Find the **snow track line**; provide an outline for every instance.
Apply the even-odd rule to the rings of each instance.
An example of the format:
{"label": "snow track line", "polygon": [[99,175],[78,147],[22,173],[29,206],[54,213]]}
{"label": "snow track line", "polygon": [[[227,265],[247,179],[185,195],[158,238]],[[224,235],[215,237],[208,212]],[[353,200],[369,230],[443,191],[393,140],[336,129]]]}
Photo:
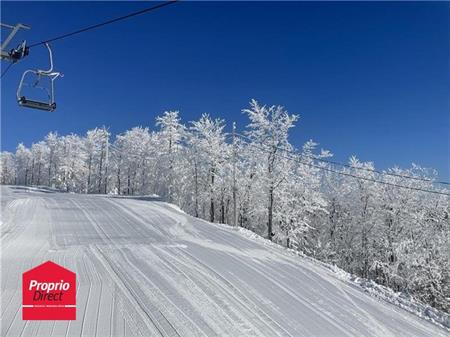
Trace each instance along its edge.
{"label": "snow track line", "polygon": [[[3,316],[6,312],[6,311],[9,306],[13,301],[17,292],[19,291],[19,284],[21,283],[20,278],[21,280],[21,274],[23,274],[19,272],[18,283],[17,281],[16,287],[13,294],[5,307],[2,306],[2,311],[3,311],[1,316]],[[25,268],[26,262],[24,261],[22,261],[21,268],[20,266],[19,271],[21,270],[25,271],[26,270]],[[40,251],[43,250],[44,246],[42,246],[39,250],[37,255],[39,255]],[[34,266],[34,260],[33,260],[31,265]]]}
{"label": "snow track line", "polygon": [[[55,323],[52,329],[50,337],[52,337],[54,334],[56,329],[60,327],[61,326],[63,326],[64,330],[64,336],[67,337],[70,326],[70,325],[72,321],[68,321],[68,323],[64,325],[57,325],[55,320]],[[63,253],[59,255],[58,254],[58,259],[57,263],[58,263],[64,266],[66,265],[66,255],[67,254]],[[77,282],[77,288],[76,295],[78,299],[78,297],[80,288],[80,284],[81,283]],[[77,256],[75,255],[79,254],[79,250],[76,250],[74,255]],[[57,337],[61,336],[60,334],[59,336],[55,336]]]}
{"label": "snow track line", "polygon": [[[2,207],[1,223],[0,232],[0,239],[3,241],[14,232],[17,232],[17,225],[14,229],[12,218],[13,220],[17,214],[17,209],[22,206],[24,206],[31,200],[28,198],[21,198],[19,199],[15,199],[8,203],[6,207]],[[19,229],[23,229],[22,225]],[[5,217],[8,220],[4,221]]]}
{"label": "snow track line", "polygon": [[[173,325],[161,311],[157,309],[158,311],[164,319],[176,334],[176,335],[181,337]],[[122,281],[129,291],[129,292],[133,294],[132,288],[128,287],[124,280],[122,278]],[[155,326],[156,326],[155,322],[153,320],[149,315],[145,309],[141,306],[146,314],[152,321]],[[121,278],[117,271],[116,270],[116,274]],[[132,296],[137,299],[138,297],[135,295]],[[139,272],[139,271],[136,267],[135,269]],[[105,257],[106,259],[106,256]]]}
{"label": "snow track line", "polygon": [[[153,326],[162,337],[165,337],[161,330],[158,326],[153,319],[137,299],[137,298],[133,291],[126,283],[115,268],[114,268],[112,263],[108,260],[107,256],[97,247],[93,245],[92,250],[99,260],[103,261],[103,265],[111,272],[110,275],[116,279],[117,286],[121,289],[125,296],[128,292],[131,296],[127,296],[129,300],[136,304],[141,310],[140,310],[144,315],[153,325]],[[149,328],[150,332],[153,329]]]}
{"label": "snow track line", "polygon": [[[347,335],[348,331],[344,329],[340,326],[336,320],[326,314],[321,312],[320,308],[312,302],[306,299],[303,299],[295,294],[291,287],[286,284],[280,279],[276,280],[270,273],[270,268],[266,271],[261,270],[257,267],[253,266],[243,260],[239,260],[250,269],[254,271],[262,277],[266,279],[276,287],[278,287],[281,291],[286,293],[290,296],[295,299],[300,303],[314,312],[320,317],[329,323],[337,329],[341,331],[342,335],[341,336]],[[351,327],[346,325],[345,328],[352,329]]]}
{"label": "snow track line", "polygon": [[[345,298],[359,311],[367,318],[379,329],[383,331],[385,336],[390,336],[395,337],[395,334],[388,330],[382,325],[378,322],[363,308],[357,304],[343,288],[343,286],[349,287],[359,293],[364,293],[360,288],[355,288],[352,284],[348,284],[343,281],[338,279],[332,278],[327,279],[323,277],[323,272],[330,273],[327,269],[322,269],[323,267],[319,266],[309,263],[307,270],[317,275],[321,279],[325,282],[327,282],[344,295]],[[368,295],[368,299],[371,301],[385,304],[390,310],[394,310],[391,303],[381,300],[381,301]],[[299,270],[307,277],[314,281],[306,272],[300,265]],[[290,257],[288,261],[292,261],[294,266],[296,265],[297,261],[293,261]],[[325,291],[330,292],[326,287],[321,286]],[[333,296],[336,296],[336,294],[329,294]],[[417,324],[413,324],[418,328]]]}
{"label": "snow track line", "polygon": [[[271,273],[270,267],[266,269],[268,270],[264,270],[259,267],[259,263],[255,263],[254,265],[249,264],[245,259],[240,259],[237,261],[243,264],[249,269],[252,270],[262,277],[267,280],[282,291],[288,293],[291,297],[296,299],[300,303],[314,311],[314,312],[343,333],[346,335],[347,331],[342,329],[333,318],[328,317],[328,315],[322,313],[318,307],[312,302],[306,299],[303,299],[296,295],[294,291],[281,279],[276,279]],[[232,259],[236,259],[235,257],[231,257]],[[346,326],[346,328],[352,328],[347,326]]]}
{"label": "snow track line", "polygon": [[73,200],[69,200],[79,209],[80,209],[83,214],[86,218],[92,225],[99,235],[104,243],[104,244],[108,244],[109,243],[104,240],[107,239],[110,241],[111,244],[113,242],[103,229],[93,220],[84,208],[74,200],[72,199]]}
{"label": "snow track line", "polygon": [[[207,336],[208,334],[187,316],[183,311],[179,309],[177,305],[165,294],[163,290],[158,287],[155,282],[152,281],[150,277],[149,277],[140,270],[135,263],[132,262],[128,257],[124,257],[130,264],[134,266],[135,271],[141,275],[141,277],[151,284],[152,284],[154,289],[158,290],[162,297],[163,297],[177,310],[189,321],[195,326],[197,327],[198,331],[202,332],[203,334]],[[167,318],[163,313],[162,311],[157,308],[156,308],[158,311],[169,324],[173,329],[177,335],[181,337],[181,336],[177,330],[173,325]],[[207,325],[212,332],[214,330],[213,329],[209,327],[206,321],[204,323]],[[144,247],[145,250],[147,248],[149,252],[150,251],[148,247]],[[134,259],[138,260],[138,258],[133,256]],[[153,251],[152,254],[154,254]]]}
{"label": "snow track line", "polygon": [[[358,310],[362,312],[367,319],[371,321],[374,325],[375,326],[382,331],[384,336],[395,337],[396,337],[396,335],[386,328],[372,317],[366,310],[357,304],[355,302],[348,293],[344,290],[337,280],[336,282],[333,282],[334,286],[347,298],[349,302],[353,304]],[[386,302],[387,306],[389,306],[388,302],[387,304]]]}
{"label": "snow track line", "polygon": [[[121,254],[123,259],[131,266],[133,266],[134,270],[143,277],[143,278],[148,280],[149,282],[153,284],[155,289],[159,289],[158,288],[149,278],[144,275],[140,269],[136,267],[136,266],[126,255],[124,251],[120,251],[119,254]],[[173,326],[167,318],[161,311],[158,307],[150,302],[149,304],[153,307],[154,311],[157,311],[172,328],[173,331],[176,335],[181,337],[178,332]],[[163,325],[162,327],[161,325],[161,329],[167,332]],[[155,321],[158,322],[160,321],[156,318],[154,318]],[[139,298],[136,294],[135,296],[134,294],[135,298]],[[127,287],[131,290],[133,288]],[[143,310],[146,312],[147,314],[147,310]],[[171,337],[174,334],[170,334]],[[132,257],[136,259],[138,258],[134,257]],[[142,306],[145,307],[145,305]]]}
{"label": "snow track line", "polygon": [[[180,336],[178,332],[173,325],[167,318],[159,309],[158,311],[164,319],[169,325],[176,334],[178,336]],[[115,271],[116,275],[120,278],[122,282],[131,294],[132,294],[135,299],[139,298],[137,296],[133,294],[135,292],[131,289],[133,288],[128,287],[124,280],[119,275],[118,271]],[[155,326],[156,326],[156,324],[146,311],[142,305],[141,307],[145,313]],[[99,226],[100,230],[101,229],[105,236],[109,238],[108,234],[102,229],[100,225]],[[140,227],[136,227],[135,230],[140,233],[143,233],[139,230],[137,229]],[[107,259],[103,252],[100,251],[102,250],[99,250],[104,256],[105,259]],[[90,219],[92,223],[96,222],[92,219]],[[113,243],[113,240],[111,240],[111,244],[112,242],[116,247],[118,246]],[[113,266],[110,267],[114,270]],[[138,268],[136,270],[139,272]],[[140,301],[135,300],[138,302]]]}
{"label": "snow track line", "polygon": [[[169,250],[165,250],[160,247],[153,247],[160,253],[152,252],[150,253],[155,254],[163,263],[166,268],[172,271],[172,273],[182,275],[185,279],[190,281],[193,288],[196,288],[199,292],[203,292],[204,294],[208,296],[208,301],[211,305],[218,306],[216,302],[212,298],[209,294],[207,294],[203,288],[198,284],[199,280],[196,281],[186,273],[179,268],[175,263],[186,266],[186,264],[179,261],[178,262],[175,256],[178,254],[173,254],[173,252],[169,253]],[[224,315],[226,315],[231,322],[232,320],[229,314],[224,311],[223,308],[219,307]],[[189,316],[184,315],[187,319],[197,326],[198,326]],[[150,250],[148,247],[145,247],[146,250],[150,252]],[[198,328],[200,331],[204,329]],[[212,328],[209,329],[213,330]]]}
{"label": "snow track line", "polygon": [[[5,307],[2,304],[2,311],[1,316],[3,317],[5,313],[6,313],[9,306],[12,302],[18,290],[18,287],[16,287],[13,294],[11,296],[8,302]],[[24,270],[25,263],[23,260],[21,266],[20,270]],[[19,285],[20,280],[19,278],[17,285],[18,283]]]}
{"label": "snow track line", "polygon": [[[221,280],[237,293],[238,293],[248,302],[246,303],[254,308],[252,309],[262,313],[268,320],[273,322],[280,330],[285,332],[289,336],[294,337],[286,330],[282,327],[267,314],[264,310],[260,308],[250,299],[245,295],[238,289],[231,284],[227,279],[210,267],[186,251],[181,251],[195,261],[204,268],[209,271],[219,279]],[[278,335],[275,331],[272,326],[268,325],[264,319],[263,321],[269,329],[273,331]]]}
{"label": "snow track line", "polygon": [[84,307],[83,315],[83,319],[81,325],[80,337],[81,336],[83,336],[84,326],[85,328],[86,316],[87,310],[89,303],[92,286],[92,281],[89,275],[87,272],[88,267],[87,269],[86,263],[84,258],[82,258],[83,264],[87,275],[89,279],[89,287],[87,296],[86,303]]}
{"label": "snow track line", "polygon": [[[200,279],[199,280],[195,280],[186,273],[180,268],[183,266],[188,267],[188,265],[176,259],[173,255],[174,254],[164,250],[160,247],[154,247],[159,251],[161,255],[158,254],[159,258],[168,265],[167,267],[183,275],[187,279],[191,281],[193,285],[208,296],[208,300],[214,305],[219,305],[212,299],[211,295],[206,292],[198,283],[202,284],[204,288],[208,288],[208,283],[213,283],[209,280],[204,282]],[[250,309],[249,309],[240,303],[238,301],[234,296],[224,289],[222,285],[216,283],[216,288],[220,289],[222,294],[227,294],[231,300],[231,297],[234,302],[238,303],[248,312],[245,314],[251,313]],[[223,313],[232,321],[237,318],[240,319],[238,313],[231,310],[229,314],[222,308]],[[258,331],[257,337],[263,335],[263,332],[255,325],[249,320],[246,322],[242,322],[242,324],[250,324],[253,330]],[[230,313],[232,313],[235,318],[230,317]],[[210,288],[210,292],[213,292],[214,290]],[[181,266],[177,266],[177,262]]]}
{"label": "snow track line", "polygon": [[[96,245],[92,245],[91,250],[96,256],[102,264],[109,272],[110,275],[116,278],[116,283],[126,297],[127,292],[132,296],[127,296],[129,300],[133,303],[133,302],[138,305],[145,317],[146,316],[157,330],[161,336],[165,337],[164,336],[159,328],[154,321],[150,316],[145,310],[139,302],[136,297],[133,290],[129,288],[122,278],[115,269],[112,264],[107,257]],[[95,227],[99,234],[103,233],[103,236],[109,240],[110,245],[113,245],[116,249],[120,250],[120,249],[98,223],[92,218],[90,216],[78,203],[73,200],[71,201],[80,209],[91,224]],[[147,324],[147,326],[151,332],[152,329]]]}
{"label": "snow track line", "polygon": [[114,210],[120,209],[134,219],[139,223],[146,229],[151,230],[153,233],[158,235],[162,242],[167,236],[167,233],[165,233],[155,226],[151,226],[151,224],[149,224],[148,219],[146,219],[140,215],[136,213],[128,207],[123,205],[118,201],[117,200],[113,200],[110,198],[105,198],[106,201],[116,207],[111,208]]}
{"label": "snow track line", "polygon": [[175,331],[175,332],[178,337],[182,337],[181,336],[178,332],[177,330],[173,325],[161,311],[160,312],[160,313],[162,316],[171,327],[172,327],[173,331]]}
{"label": "snow track line", "polygon": [[[171,270],[174,274],[178,274],[183,275],[186,279],[190,281],[193,287],[198,289],[198,290],[202,291],[202,290],[195,281],[177,267],[171,262],[169,262],[167,258],[164,258],[157,254],[152,252],[154,254],[162,261],[167,269]],[[208,335],[204,330],[204,328],[202,328],[190,317],[182,310],[181,310],[169,299],[170,301],[185,318],[200,331],[202,331],[206,336]],[[205,325],[212,331],[214,331],[214,329],[210,327],[208,323],[205,320]],[[214,303],[213,302],[208,296],[208,300],[210,303]],[[195,309],[196,309],[194,303],[190,305]],[[162,248],[156,247],[154,248],[160,250]],[[229,315],[224,312],[224,314],[228,316],[229,318]]]}
{"label": "snow track line", "polygon": [[114,317],[114,313],[115,301],[116,297],[115,293],[113,293],[110,313],[110,337],[113,337],[114,333],[114,328],[113,330],[114,325],[114,321],[113,323]]}
{"label": "snow track line", "polygon": [[[292,268],[299,272],[306,278],[311,281],[311,284],[314,284],[321,288],[324,291],[329,294],[328,300],[333,303],[337,306],[342,305],[337,301],[335,301],[336,294],[332,292],[326,287],[321,284],[321,282],[325,282],[334,288],[344,292],[343,288],[339,289],[341,286],[338,279],[337,282],[332,282],[322,277],[323,275],[316,270],[302,267],[294,263],[289,259],[289,263]],[[318,276],[321,281],[319,283],[309,274],[314,274]],[[361,332],[355,331],[354,327],[348,326],[346,323],[346,328],[353,330],[356,335],[357,335]],[[366,316],[366,313],[363,308],[357,307],[358,310],[362,312],[363,316]],[[347,300],[351,306],[355,307],[355,303],[349,299]],[[274,267],[279,271],[279,268]],[[348,285],[344,283],[344,285]]]}
{"label": "snow track line", "polygon": [[[85,335],[93,336],[97,336],[96,332],[97,324],[99,316],[99,306],[101,298],[101,293],[102,283],[97,271],[91,259],[88,259],[86,255],[84,255],[83,260],[87,270],[89,276],[90,282],[90,286],[88,299],[86,307],[85,316],[88,318],[84,326],[86,333]],[[100,286],[100,290],[99,292],[98,286]],[[95,302],[98,301],[98,303]]]}
{"label": "snow track line", "polygon": [[100,309],[101,299],[103,291],[103,285],[101,281],[100,283],[100,292],[98,304],[97,308],[97,312],[95,328],[95,336],[99,335],[98,334],[98,322],[100,314]]}
{"label": "snow track line", "polygon": [[[25,226],[24,224],[20,224],[20,225],[13,227],[15,228],[8,229],[4,236],[1,237],[1,242],[6,241],[7,238],[9,240],[8,241],[2,244],[2,249],[5,250],[11,246],[13,241],[25,230]],[[17,209],[19,206],[22,207],[26,206],[30,203],[33,208],[34,206],[32,201],[28,199],[25,199],[25,202],[22,202],[15,206],[14,216],[13,219],[17,219]],[[19,213],[20,216],[22,216],[22,213]]]}
{"label": "snow track line", "polygon": [[369,314],[368,315],[367,311],[360,306],[356,304],[349,294],[344,291],[340,286],[337,286],[338,290],[342,293],[343,293],[346,298],[360,311],[363,312],[367,319],[371,321],[374,325],[375,326],[382,331],[384,336],[393,337],[397,337],[391,331],[387,329],[377,321]]}

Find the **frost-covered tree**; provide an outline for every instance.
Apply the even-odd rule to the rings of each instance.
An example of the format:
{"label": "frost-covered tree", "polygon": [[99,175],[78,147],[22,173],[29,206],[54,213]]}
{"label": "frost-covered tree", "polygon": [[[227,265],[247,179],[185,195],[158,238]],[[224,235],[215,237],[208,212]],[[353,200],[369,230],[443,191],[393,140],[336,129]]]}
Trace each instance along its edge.
{"label": "frost-covered tree", "polygon": [[17,146],[15,158],[17,177],[17,184],[22,185],[29,185],[32,158],[31,151],[27,148],[26,148],[22,142]]}
{"label": "frost-covered tree", "polygon": [[283,165],[286,161],[280,160],[279,152],[292,150],[292,147],[288,140],[288,135],[289,129],[293,128],[298,119],[298,115],[291,115],[281,106],[271,106],[261,105],[255,100],[250,101],[250,108],[242,110],[248,115],[250,122],[248,125],[246,133],[249,138],[256,148],[260,148],[261,152],[261,156],[264,164],[262,168],[261,177],[264,181],[267,198],[267,238],[272,241],[273,231],[273,212],[275,200],[275,191],[280,184],[286,179],[286,171]]}
{"label": "frost-covered tree", "polygon": [[159,132],[160,144],[161,145],[160,150],[161,157],[160,164],[161,168],[167,173],[164,175],[165,191],[162,191],[169,201],[173,201],[178,196],[174,196],[174,192],[179,185],[177,185],[176,176],[176,171],[179,167],[177,165],[180,159],[181,142],[184,136],[185,131],[185,127],[181,122],[179,115],[179,111],[165,111],[162,116],[158,116],[156,119],[156,125],[160,128]]}
{"label": "frost-covered tree", "polygon": [[87,189],[87,169],[86,164],[87,158],[83,139],[76,135],[73,134],[66,136],[61,138],[62,153],[62,157],[60,160],[60,164],[56,176],[57,187],[68,192],[81,192],[85,193]]}
{"label": "frost-covered tree", "polygon": [[156,158],[156,145],[154,139],[150,133],[148,128],[136,127],[118,136],[114,145],[113,155],[112,159],[115,163],[116,178],[117,190],[119,194],[146,194],[149,190],[149,177],[151,176],[150,169]]}
{"label": "frost-covered tree", "polygon": [[317,159],[322,159],[331,155],[326,151],[316,154],[314,153],[318,144],[310,140],[304,144],[302,151],[295,161],[284,158],[288,163],[284,165],[292,165],[289,169],[290,174],[280,187],[280,205],[277,211],[277,221],[278,225],[277,238],[285,240],[287,248],[293,243],[298,247],[311,253],[316,249],[315,245],[306,234],[312,229],[314,230],[317,222],[322,220],[323,216],[328,213],[327,208],[327,202],[321,188],[321,171],[316,162]]}
{"label": "frost-covered tree", "polygon": [[44,140],[48,149],[47,154],[47,163],[48,175],[47,173],[48,181],[48,186],[53,187],[55,183],[55,179],[58,168],[59,148],[59,141],[57,133],[51,132],[45,137]]}
{"label": "frost-covered tree", "polygon": [[[225,215],[224,212],[224,191],[221,191],[224,187],[223,181],[225,180],[225,175],[223,171],[226,159],[228,155],[227,148],[223,131],[225,125],[223,119],[217,119],[213,120],[208,114],[203,114],[201,118],[197,121],[191,122],[192,125],[190,129],[192,136],[190,139],[190,143],[194,149],[198,156],[193,165],[200,165],[206,168],[203,179],[203,186],[207,187],[203,192],[207,195],[209,210],[209,221],[214,222],[216,211],[216,202],[219,201],[221,209],[221,222],[224,222]],[[196,188],[198,189],[199,182],[197,176]],[[199,196],[197,195],[197,201]]]}
{"label": "frost-covered tree", "polygon": [[100,168],[103,158],[103,152],[102,150],[105,146],[105,138],[106,136],[103,129],[96,128],[88,131],[85,138],[85,148],[87,159],[87,185],[86,192],[89,193],[98,192],[98,186],[101,185],[101,172]]}
{"label": "frost-covered tree", "polygon": [[16,169],[15,158],[14,154],[10,152],[5,151],[0,153],[1,163],[1,168],[0,172],[1,176],[1,184],[7,185],[12,184],[16,184],[16,176],[17,178]]}

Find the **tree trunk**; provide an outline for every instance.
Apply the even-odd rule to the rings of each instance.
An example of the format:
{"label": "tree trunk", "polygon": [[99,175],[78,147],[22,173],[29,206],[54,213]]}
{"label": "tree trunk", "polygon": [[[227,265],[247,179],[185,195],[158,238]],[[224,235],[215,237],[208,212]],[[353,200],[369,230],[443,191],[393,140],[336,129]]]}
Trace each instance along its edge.
{"label": "tree trunk", "polygon": [[221,203],[221,223],[225,223],[225,207],[223,194],[222,192]]}
{"label": "tree trunk", "polygon": [[85,192],[89,193],[90,189],[91,181],[91,174],[92,158],[92,154],[89,155],[88,168],[88,172],[87,187],[87,191]]}
{"label": "tree trunk", "polygon": [[102,143],[101,151],[100,155],[99,172],[98,190],[99,195],[101,192],[101,185],[103,178],[102,172],[103,168],[103,158],[104,144]]}
{"label": "tree trunk", "polygon": [[172,202],[172,180],[173,182],[172,176],[173,178],[173,171],[172,173],[173,167],[172,148],[172,136],[170,133],[169,138],[169,166],[168,185],[168,201],[171,202]]}
{"label": "tree trunk", "polygon": [[35,161],[34,157],[32,161],[31,176],[31,185],[34,185],[34,179],[35,173],[34,175],[35,168],[34,170],[35,166]]}
{"label": "tree trunk", "polygon": [[51,168],[53,164],[53,151],[50,152],[49,160],[48,177],[48,186],[51,187]]}
{"label": "tree trunk", "polygon": [[272,240],[273,232],[272,234],[273,216],[273,193],[274,189],[272,184],[269,188],[269,195],[268,214],[268,239],[271,240]]}
{"label": "tree trunk", "polygon": [[28,173],[29,169],[28,171],[28,165],[26,166],[25,175],[25,185],[28,185]]}
{"label": "tree trunk", "polygon": [[121,186],[120,171],[121,173],[120,166],[120,160],[119,163],[117,174],[118,189],[118,193],[120,196],[121,192]]}
{"label": "tree trunk", "polygon": [[194,161],[194,171],[195,189],[195,217],[197,217],[199,216],[198,211],[198,172],[197,163],[198,162]]}
{"label": "tree trunk", "polygon": [[273,214],[274,192],[274,178],[273,176],[275,159],[276,149],[277,151],[276,147],[274,147],[268,158],[268,169],[269,185],[269,189],[268,212],[268,231],[267,235],[269,240],[272,240],[273,232]]}
{"label": "tree trunk", "polygon": [[215,216],[215,209],[213,191],[214,182],[215,174],[215,170],[213,166],[210,171],[211,173],[211,177],[210,196],[210,222],[214,222]]}
{"label": "tree trunk", "polygon": [[130,195],[130,171],[128,168],[127,181],[127,195]]}
{"label": "tree trunk", "polygon": [[106,165],[105,168],[105,179],[104,194],[107,194],[108,178],[108,165]]}
{"label": "tree trunk", "polygon": [[41,171],[42,162],[40,161],[39,160],[38,171],[37,185],[40,185]]}

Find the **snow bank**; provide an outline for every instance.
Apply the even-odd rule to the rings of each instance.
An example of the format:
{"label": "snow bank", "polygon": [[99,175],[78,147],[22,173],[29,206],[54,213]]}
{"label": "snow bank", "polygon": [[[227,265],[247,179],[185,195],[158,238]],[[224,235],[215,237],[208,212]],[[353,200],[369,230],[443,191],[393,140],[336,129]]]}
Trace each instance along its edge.
{"label": "snow bank", "polygon": [[429,321],[450,331],[450,314],[442,312],[426,304],[422,303],[409,294],[401,292],[396,292],[389,288],[378,284],[372,280],[365,279],[349,273],[334,265],[328,264],[308,256],[296,250],[284,247],[265,238],[245,228],[214,223],[214,225],[241,233],[242,235],[251,240],[256,241],[264,245],[275,249],[284,254],[291,256],[299,256],[325,268],[333,272],[337,278],[351,285],[360,289],[375,298],[388,302],[424,319]]}
{"label": "snow bank", "polygon": [[364,279],[348,273],[337,267],[328,265],[328,267],[331,267],[339,278],[358,286],[363,289],[363,291],[373,296],[405,309],[405,310],[434,323],[440,325],[450,331],[450,315],[422,303],[409,294],[402,292],[396,292],[389,288],[378,284],[372,280]]}

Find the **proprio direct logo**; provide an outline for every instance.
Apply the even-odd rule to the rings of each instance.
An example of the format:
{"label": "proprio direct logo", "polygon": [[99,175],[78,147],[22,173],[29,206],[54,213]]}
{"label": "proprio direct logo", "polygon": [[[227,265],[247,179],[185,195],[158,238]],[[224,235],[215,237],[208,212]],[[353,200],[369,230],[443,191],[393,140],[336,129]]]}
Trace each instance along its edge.
{"label": "proprio direct logo", "polygon": [[69,270],[51,261],[48,261],[24,273],[22,280],[22,290],[23,294],[22,301],[22,320],[76,320],[76,274]]}

